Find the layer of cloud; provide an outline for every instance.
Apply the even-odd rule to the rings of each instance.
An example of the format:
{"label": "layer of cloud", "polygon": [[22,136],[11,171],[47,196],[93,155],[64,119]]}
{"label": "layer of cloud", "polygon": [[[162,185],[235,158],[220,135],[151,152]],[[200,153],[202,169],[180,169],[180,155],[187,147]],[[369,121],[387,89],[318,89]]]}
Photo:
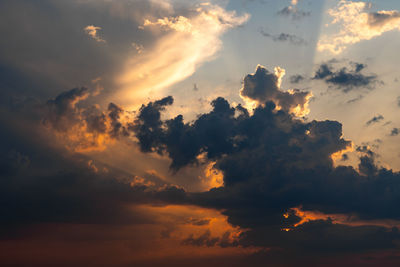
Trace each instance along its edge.
{"label": "layer of cloud", "polygon": [[318,43],[317,48],[320,52],[326,50],[334,54],[340,54],[349,46],[365,40],[369,40],[377,37],[386,32],[400,29],[400,14],[397,10],[369,12],[371,5],[366,2],[358,2],[346,0],[341,0],[335,8],[328,10],[328,14],[333,18],[331,24],[339,24],[339,30],[336,34],[322,36]]}

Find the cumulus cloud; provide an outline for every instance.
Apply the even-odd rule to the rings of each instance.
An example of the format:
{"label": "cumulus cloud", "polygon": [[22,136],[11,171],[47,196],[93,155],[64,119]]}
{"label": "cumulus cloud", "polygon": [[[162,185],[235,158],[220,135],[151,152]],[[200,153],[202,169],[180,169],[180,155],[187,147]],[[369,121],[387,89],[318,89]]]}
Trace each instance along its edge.
{"label": "cumulus cloud", "polygon": [[92,38],[98,42],[106,43],[104,42],[107,42],[98,35],[98,31],[102,29],[102,28],[97,26],[91,25],[89,25],[85,27],[84,30],[88,36],[89,35]]}
{"label": "cumulus cloud", "polygon": [[308,102],[312,95],[310,92],[302,91],[296,89],[292,89],[287,91],[280,91],[282,79],[285,74],[285,70],[279,67],[275,67],[274,73],[269,72],[264,66],[258,65],[254,74],[250,74],[245,77],[243,87],[240,92],[240,95],[246,100],[254,101],[259,104],[262,104],[268,101],[273,101],[278,107],[284,110],[295,114],[298,116],[304,116],[309,113]]}
{"label": "cumulus cloud", "polygon": [[155,95],[162,89],[167,87],[192,75],[198,66],[214,58],[222,46],[221,36],[230,29],[244,24],[249,18],[248,13],[238,17],[234,11],[228,11],[216,5],[208,4],[201,4],[188,16],[179,15],[174,17],[167,17],[156,19],[145,19],[143,26],[143,30],[148,30],[156,32],[161,32],[161,36],[154,47],[141,53],[140,56],[128,61],[125,69],[118,79],[118,81],[122,88],[121,99],[129,99],[131,103],[137,103],[147,97],[150,89]]}
{"label": "cumulus cloud", "polygon": [[[307,211],[317,211],[327,214],[337,214],[350,215],[360,220],[399,219],[400,215],[395,211],[394,206],[399,192],[391,190],[398,187],[399,173],[379,167],[375,163],[375,154],[366,147],[358,147],[357,151],[361,152],[360,163],[357,170],[349,166],[333,167],[332,155],[350,147],[352,142],[342,139],[341,123],[333,121],[318,121],[306,122],[298,120],[284,110],[276,111],[272,102],[263,106],[258,106],[252,115],[244,112],[235,117],[235,109],[225,100],[220,98],[213,101],[213,111],[202,115],[193,123],[183,123],[181,116],[164,121],[158,120],[158,136],[151,151],[166,152],[172,161],[172,166],[180,168],[195,163],[196,156],[203,152],[210,161],[215,161],[217,168],[223,172],[224,185],[204,193],[187,193],[186,202],[201,206],[220,209],[232,225],[247,230],[240,233],[235,245],[246,246],[276,247],[290,253],[294,251],[312,255],[325,252],[338,253],[349,251],[361,251],[392,249],[399,236],[397,228],[390,228],[368,224],[352,225],[352,220],[332,221],[329,216],[305,219],[293,211],[292,207],[299,207]],[[198,236],[191,235],[182,242],[187,245],[200,246],[217,246],[220,240],[206,231]],[[180,161],[189,156],[193,160]],[[155,118],[159,118],[157,107]],[[197,134],[207,131],[207,135]],[[149,108],[153,107],[155,103],[150,103]]]}
{"label": "cumulus cloud", "polygon": [[107,111],[101,111],[97,105],[79,107],[78,104],[90,95],[89,88],[76,88],[63,92],[53,99],[48,100],[42,108],[43,125],[52,130],[69,149],[79,152],[95,150],[104,150],[107,144],[120,137],[129,135],[127,121],[128,114],[120,107],[113,103],[109,103]]}
{"label": "cumulus cloud", "polygon": [[[3,205],[0,223],[7,229],[29,224],[44,223],[108,224],[113,225],[155,222],[132,208],[140,204],[165,205],[175,204],[196,206],[218,210],[227,218],[231,228],[240,229],[234,235],[226,230],[216,234],[206,230],[184,235],[180,243],[186,246],[259,248],[286,256],[296,254],[303,262],[312,257],[358,252],[383,251],[394,248],[400,237],[398,228],[372,224],[378,220],[400,220],[397,204],[400,196],[400,173],[376,165],[376,153],[366,146],[360,146],[355,149],[361,155],[358,168],[334,165],[333,156],[349,150],[353,143],[343,137],[341,123],[332,120],[309,121],[295,117],[290,108],[297,102],[291,98],[291,94],[279,90],[284,70],[278,67],[273,74],[260,65],[255,73],[245,76],[242,91],[258,104],[252,112],[240,105],[234,105],[220,96],[211,102],[211,110],[188,122],[180,115],[164,119],[161,113],[174,103],[171,96],[142,105],[136,114],[124,122],[125,112],[119,105],[110,104],[104,113],[98,107],[88,108],[82,107],[89,92],[86,88],[77,88],[61,94],[47,102],[44,109],[50,113],[47,124],[57,132],[66,130],[59,122],[74,126],[79,119],[88,130],[103,133],[113,138],[126,133],[135,135],[142,151],[148,153],[153,152],[168,156],[171,161],[171,169],[176,172],[193,165],[205,163],[218,171],[218,177],[224,181],[204,192],[187,192],[183,188],[162,182],[153,172],[145,176],[136,176],[111,168],[105,173],[100,162],[89,161],[86,157],[73,160],[69,153],[50,150],[48,140],[38,142],[37,136],[24,132],[12,138],[14,131],[6,124],[5,131],[0,131],[0,148],[7,147],[11,139],[12,146],[33,147],[32,140],[39,143],[32,158],[24,152],[12,154],[5,166],[0,164],[0,198]],[[181,217],[180,221],[193,227],[212,227],[215,219],[205,218],[186,219]],[[307,216],[298,211],[323,214],[318,217]],[[331,215],[339,214],[344,220],[330,219]],[[354,225],[353,217],[364,223]],[[174,235],[164,231],[164,237]]]}
{"label": "cumulus cloud", "polygon": [[275,34],[271,34],[266,32],[262,29],[261,28],[260,32],[263,36],[271,39],[275,42],[289,42],[290,44],[297,45],[306,45],[307,43],[307,41],[300,37],[292,34],[285,33]]}
{"label": "cumulus cloud", "polygon": [[[254,246],[282,249],[288,253],[302,253],[314,256],[320,253],[339,253],[353,251],[364,252],[372,250],[384,250],[393,248],[400,237],[398,229],[375,224],[368,220],[400,220],[400,215],[396,208],[400,173],[378,166],[375,162],[377,156],[368,146],[359,146],[355,149],[360,155],[360,161],[357,169],[350,166],[334,166],[333,156],[342,153],[352,147],[352,143],[342,137],[342,125],[335,121],[303,121],[290,114],[288,109],[277,110],[273,99],[269,99],[264,88],[274,88],[273,92],[278,90],[283,71],[278,69],[272,74],[259,65],[255,74],[246,75],[243,90],[254,99],[266,102],[257,106],[252,114],[240,106],[233,107],[227,100],[220,97],[212,102],[212,109],[209,113],[201,114],[194,122],[184,122],[182,115],[162,121],[160,111],[173,102],[167,98],[160,100],[161,106],[152,101],[141,110],[154,115],[150,121],[141,120],[141,128],[135,130],[140,142],[146,141],[146,151],[152,151],[168,155],[172,159],[171,168],[178,169],[198,163],[199,154],[214,163],[216,168],[223,173],[223,186],[199,193],[186,193],[185,202],[221,210],[233,226],[245,229],[239,236],[236,244],[243,247]],[[198,246],[217,246],[219,241],[207,231],[196,237],[192,235],[185,239],[184,244]],[[305,211],[317,211],[326,216],[304,218],[295,208]],[[341,214],[343,219],[334,222],[328,214]],[[355,225],[352,218],[365,223]]]}
{"label": "cumulus cloud", "polygon": [[333,18],[331,25],[335,24],[339,25],[339,30],[336,34],[322,36],[318,43],[317,48],[320,52],[326,50],[334,54],[340,54],[349,46],[365,40],[369,40],[377,37],[386,32],[400,29],[400,13],[394,10],[386,11],[369,12],[371,5],[366,2],[357,2],[346,0],[341,0],[335,8],[328,10],[328,14]]}
{"label": "cumulus cloud", "polygon": [[353,90],[362,88],[373,89],[374,87],[379,81],[376,74],[364,74],[363,71],[367,66],[361,63],[350,63],[350,67],[343,67],[336,70],[333,64],[335,62],[330,62],[321,64],[316,71],[313,78],[315,80],[322,80],[331,85],[335,88],[341,90],[346,93]]}

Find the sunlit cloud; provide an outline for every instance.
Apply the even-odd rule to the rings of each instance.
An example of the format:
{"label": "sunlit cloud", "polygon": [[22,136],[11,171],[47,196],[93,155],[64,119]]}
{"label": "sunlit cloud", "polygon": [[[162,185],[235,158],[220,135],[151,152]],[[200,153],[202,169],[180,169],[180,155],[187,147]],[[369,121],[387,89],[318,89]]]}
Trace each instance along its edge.
{"label": "sunlit cloud", "polygon": [[92,38],[98,42],[106,43],[104,42],[107,42],[98,35],[98,31],[102,29],[102,28],[97,26],[91,25],[89,25],[85,27],[84,30],[88,36],[89,35]]}
{"label": "sunlit cloud", "polygon": [[379,36],[386,32],[400,29],[400,13],[394,10],[388,11],[367,12],[371,7],[371,5],[365,2],[356,2],[345,0],[341,0],[336,7],[328,10],[328,13],[333,19],[331,23],[326,26],[333,27],[332,25],[339,25],[340,30],[336,33],[322,36],[316,48],[320,51],[324,51],[326,50],[334,54],[340,54],[349,46],[365,40],[369,40]]}
{"label": "sunlit cloud", "polygon": [[166,17],[153,21],[146,19],[143,25],[143,29],[149,29],[153,31],[160,31],[165,34],[159,39],[154,47],[145,51],[138,56],[127,61],[125,70],[117,80],[122,87],[121,98],[131,105],[137,104],[151,93],[152,97],[161,90],[178,82],[183,80],[193,74],[198,67],[205,62],[214,59],[217,53],[222,47],[221,35],[230,29],[244,24],[249,18],[248,13],[238,17],[234,11],[228,11],[218,6],[210,4],[201,4],[194,11],[194,15],[189,17],[182,16],[172,17]]}
{"label": "sunlit cloud", "polygon": [[240,95],[244,102],[247,109],[251,110],[260,105],[264,105],[266,101],[274,101],[277,110],[284,110],[297,116],[302,117],[309,114],[309,101],[313,96],[311,92],[303,91],[296,89],[290,89],[286,91],[281,90],[282,79],[286,73],[285,69],[278,66],[274,68],[274,73],[268,71],[265,67],[258,65],[255,72],[246,76],[244,79],[243,87],[240,91]]}

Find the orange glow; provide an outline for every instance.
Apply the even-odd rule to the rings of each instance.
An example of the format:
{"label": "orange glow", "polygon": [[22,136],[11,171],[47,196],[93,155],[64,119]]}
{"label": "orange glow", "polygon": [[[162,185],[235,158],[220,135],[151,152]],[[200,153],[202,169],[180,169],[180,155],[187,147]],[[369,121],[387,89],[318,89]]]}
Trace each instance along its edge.
{"label": "orange glow", "polygon": [[336,165],[336,162],[339,160],[341,160],[342,156],[347,153],[355,151],[354,150],[354,145],[352,141],[345,149],[338,151],[332,154],[331,153],[331,158],[334,164]]}
{"label": "orange glow", "polygon": [[217,188],[223,186],[224,184],[223,177],[224,179],[223,173],[219,170],[215,168],[214,167],[216,162],[210,162],[206,167],[204,171],[205,178],[202,179],[207,186],[206,190],[208,191],[209,189],[213,188]]}

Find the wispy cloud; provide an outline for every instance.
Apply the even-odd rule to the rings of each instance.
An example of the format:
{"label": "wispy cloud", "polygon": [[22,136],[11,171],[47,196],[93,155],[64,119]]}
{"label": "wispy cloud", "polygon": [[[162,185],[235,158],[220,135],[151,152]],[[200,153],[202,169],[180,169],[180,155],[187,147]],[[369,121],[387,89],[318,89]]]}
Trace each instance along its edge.
{"label": "wispy cloud", "polygon": [[124,70],[120,76],[118,81],[122,88],[121,97],[126,100],[139,103],[140,100],[148,96],[150,90],[154,93],[158,92],[163,89],[192,75],[199,66],[205,62],[213,59],[222,46],[221,35],[230,29],[244,24],[249,18],[248,13],[238,17],[234,11],[228,11],[218,6],[210,4],[200,4],[195,10],[191,16],[184,16],[180,15],[173,17],[166,17],[155,20],[146,19],[141,29],[150,30],[161,35],[161,37],[153,48],[145,51],[133,59],[129,59]]}
{"label": "wispy cloud", "polygon": [[324,35],[320,40],[317,47],[319,51],[330,51],[331,53],[338,54],[342,53],[348,46],[364,40],[369,40],[379,36],[386,32],[400,29],[400,13],[394,10],[388,11],[367,12],[371,7],[371,5],[365,2],[356,2],[345,0],[341,0],[335,8],[328,10],[328,14],[333,18],[332,22],[327,26],[339,25],[340,29],[337,33],[330,35]]}

